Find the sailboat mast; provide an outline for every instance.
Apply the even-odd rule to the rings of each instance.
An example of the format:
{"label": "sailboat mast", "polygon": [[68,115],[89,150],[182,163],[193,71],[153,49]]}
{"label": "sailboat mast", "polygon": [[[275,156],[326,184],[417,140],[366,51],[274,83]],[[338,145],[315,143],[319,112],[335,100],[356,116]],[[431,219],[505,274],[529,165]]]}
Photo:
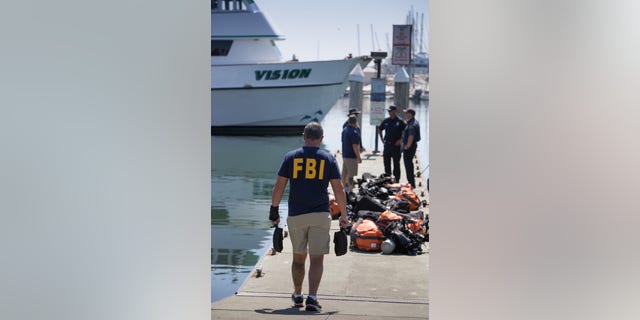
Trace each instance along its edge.
{"label": "sailboat mast", "polygon": [[357,24],[357,36],[358,52],[358,56],[362,55],[361,54],[360,45],[360,37],[359,24]]}
{"label": "sailboat mast", "polygon": [[421,16],[421,20],[420,37],[420,51],[423,52],[425,51],[423,47],[424,29],[424,13],[422,13]]}
{"label": "sailboat mast", "polygon": [[370,25],[371,29],[371,33],[372,45],[372,50],[370,51],[376,51],[375,47],[374,38],[373,24]]}

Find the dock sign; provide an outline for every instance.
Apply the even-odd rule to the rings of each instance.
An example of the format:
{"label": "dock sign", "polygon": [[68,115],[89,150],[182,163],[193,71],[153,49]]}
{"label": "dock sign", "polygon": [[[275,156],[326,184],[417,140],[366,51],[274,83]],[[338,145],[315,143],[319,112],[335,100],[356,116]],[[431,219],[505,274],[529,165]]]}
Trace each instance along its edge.
{"label": "dock sign", "polygon": [[386,78],[374,78],[372,79],[371,80],[371,87],[370,100],[373,101],[383,101],[383,103],[386,99]]}
{"label": "dock sign", "polygon": [[412,25],[393,25],[393,38],[392,61],[392,65],[410,65],[411,63],[412,29]]}
{"label": "dock sign", "polygon": [[385,118],[386,84],[386,78],[372,78],[371,81],[370,110],[370,124],[376,126],[380,125],[380,122]]}
{"label": "dock sign", "polygon": [[380,125],[383,120],[385,119],[386,115],[386,111],[385,102],[383,101],[371,101],[370,106],[370,125],[376,126]]}

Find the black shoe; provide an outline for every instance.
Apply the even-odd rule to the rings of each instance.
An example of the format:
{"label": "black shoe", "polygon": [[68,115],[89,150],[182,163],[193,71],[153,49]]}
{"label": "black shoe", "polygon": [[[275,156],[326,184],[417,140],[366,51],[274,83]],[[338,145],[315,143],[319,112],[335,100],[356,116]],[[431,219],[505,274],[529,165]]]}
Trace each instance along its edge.
{"label": "black shoe", "polygon": [[304,306],[303,301],[304,303],[304,297],[305,296],[301,295],[297,297],[296,297],[293,293],[291,297],[294,304],[294,307],[299,308],[303,307]]}
{"label": "black shoe", "polygon": [[310,297],[307,297],[306,302],[306,306],[305,310],[308,311],[313,311],[320,312],[322,307],[319,304],[317,300]]}

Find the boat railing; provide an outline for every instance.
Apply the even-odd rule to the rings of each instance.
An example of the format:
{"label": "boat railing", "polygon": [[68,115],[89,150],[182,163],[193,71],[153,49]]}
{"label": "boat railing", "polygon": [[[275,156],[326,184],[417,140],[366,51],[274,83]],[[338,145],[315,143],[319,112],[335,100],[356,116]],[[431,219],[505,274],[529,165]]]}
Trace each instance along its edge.
{"label": "boat railing", "polygon": [[249,3],[254,3],[250,0],[248,4],[246,0],[211,0],[211,11],[221,12],[242,11],[249,11],[250,7]]}

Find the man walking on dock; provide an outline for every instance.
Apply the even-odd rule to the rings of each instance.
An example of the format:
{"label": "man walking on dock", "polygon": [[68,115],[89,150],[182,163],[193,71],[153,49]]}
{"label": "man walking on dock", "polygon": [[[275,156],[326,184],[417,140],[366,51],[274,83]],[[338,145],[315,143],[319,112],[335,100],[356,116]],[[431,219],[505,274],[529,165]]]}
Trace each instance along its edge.
{"label": "man walking on dock", "polygon": [[402,135],[402,139],[403,157],[405,169],[407,175],[407,179],[413,188],[415,188],[415,180],[413,160],[417,149],[417,142],[421,140],[420,131],[420,127],[418,122],[415,118],[416,111],[412,108],[404,109],[407,119],[407,123]]}
{"label": "man walking on dock", "polygon": [[[272,192],[272,201],[269,217],[273,225],[280,222],[279,205],[287,184],[291,180],[288,203],[288,215],[287,222],[293,250],[293,260],[291,269],[294,288],[292,299],[295,307],[304,307],[308,311],[320,311],[321,307],[316,296],[321,280],[323,272],[323,261],[324,255],[329,253],[330,243],[330,231],[331,219],[327,187],[331,184],[335,197],[340,209],[340,225],[345,228],[348,222],[347,216],[345,191],[341,181],[340,170],[336,160],[331,154],[319,148],[323,138],[323,128],[318,122],[311,122],[305,126],[303,137],[305,146],[291,151],[286,154],[279,170],[277,179]],[[308,253],[310,261],[310,267],[308,272],[309,282],[308,294],[305,304],[303,304],[302,284],[305,276],[305,262]]]}
{"label": "man walking on dock", "polygon": [[[391,160],[393,160],[393,175],[396,182],[399,182],[401,175],[400,165],[401,151],[402,134],[405,127],[405,122],[396,115],[397,111],[397,107],[392,105],[388,107],[389,117],[384,119],[378,128],[377,134],[383,142],[383,159],[385,174],[392,175]],[[384,138],[382,132],[382,131],[384,131]]]}

